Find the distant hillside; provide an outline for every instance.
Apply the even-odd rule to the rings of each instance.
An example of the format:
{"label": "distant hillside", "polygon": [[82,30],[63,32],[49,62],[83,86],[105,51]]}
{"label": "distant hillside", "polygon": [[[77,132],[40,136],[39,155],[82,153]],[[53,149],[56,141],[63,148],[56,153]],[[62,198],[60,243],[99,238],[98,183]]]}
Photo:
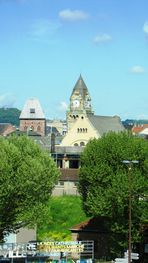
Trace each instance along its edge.
{"label": "distant hillside", "polygon": [[11,123],[12,125],[19,126],[19,118],[21,111],[19,109],[15,108],[0,108],[0,123]]}

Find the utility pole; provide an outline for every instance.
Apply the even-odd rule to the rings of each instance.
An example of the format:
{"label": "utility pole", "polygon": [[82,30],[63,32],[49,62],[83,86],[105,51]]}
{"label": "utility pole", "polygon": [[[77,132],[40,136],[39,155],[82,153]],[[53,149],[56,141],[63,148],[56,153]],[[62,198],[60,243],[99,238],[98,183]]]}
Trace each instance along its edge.
{"label": "utility pole", "polygon": [[128,201],[129,199],[128,207],[129,211],[128,212],[128,263],[131,263],[132,244],[132,237],[131,233],[132,221],[132,212],[131,214],[132,208],[132,202],[131,204],[132,198],[132,187],[131,189],[132,184],[131,175],[132,166],[133,164],[137,164],[140,162],[137,160],[123,160],[122,163],[126,164],[128,167]]}

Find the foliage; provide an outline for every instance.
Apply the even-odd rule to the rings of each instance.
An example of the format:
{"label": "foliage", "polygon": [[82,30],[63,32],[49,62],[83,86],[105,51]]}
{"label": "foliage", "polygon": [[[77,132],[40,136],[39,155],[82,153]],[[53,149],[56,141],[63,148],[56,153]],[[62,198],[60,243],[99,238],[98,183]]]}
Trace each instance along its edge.
{"label": "foliage", "polygon": [[58,180],[59,172],[55,165],[54,161],[50,158],[47,152],[43,151],[40,147],[27,137],[23,136],[19,137],[11,136],[8,139],[0,138],[0,187],[0,240],[3,240],[3,235],[9,232],[13,231],[17,229],[21,226],[33,226],[41,222],[46,214],[48,202],[53,188],[56,181]]}
{"label": "foliage", "polygon": [[82,208],[82,204],[79,196],[67,196],[65,195],[60,197],[52,197],[49,202],[49,208],[48,213],[46,219],[42,224],[38,225],[37,234],[39,240],[43,240],[66,241],[71,239],[71,233],[69,229],[73,226],[87,219],[86,215],[84,213]]}
{"label": "foliage", "polygon": [[[123,248],[127,248],[128,217],[129,186],[129,175],[131,178],[130,190],[132,198],[132,241],[136,243],[139,239],[141,234],[140,230],[142,225],[146,222],[148,207],[146,200],[148,194],[147,191],[148,167],[148,143],[146,140],[133,136],[129,133],[123,132],[119,134],[111,132],[102,137],[101,139],[94,139],[89,142],[83,152],[81,158],[81,166],[79,176],[79,191],[83,201],[83,206],[87,215],[92,216],[107,216],[109,219],[108,227],[112,232],[112,240],[110,246],[113,252],[119,251]],[[124,160],[138,160],[139,164],[133,164],[127,165],[122,162]]]}
{"label": "foliage", "polygon": [[0,108],[0,123],[11,123],[12,125],[19,126],[19,118],[21,111],[16,108]]}

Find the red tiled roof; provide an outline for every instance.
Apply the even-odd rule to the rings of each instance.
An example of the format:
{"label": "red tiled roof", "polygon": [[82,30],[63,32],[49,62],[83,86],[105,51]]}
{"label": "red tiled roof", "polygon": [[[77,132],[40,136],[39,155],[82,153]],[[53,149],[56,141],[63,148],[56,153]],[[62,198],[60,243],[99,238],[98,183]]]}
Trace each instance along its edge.
{"label": "red tiled roof", "polygon": [[140,133],[142,131],[146,128],[148,128],[148,124],[144,124],[139,126],[135,126],[132,128],[132,132],[136,134]]}

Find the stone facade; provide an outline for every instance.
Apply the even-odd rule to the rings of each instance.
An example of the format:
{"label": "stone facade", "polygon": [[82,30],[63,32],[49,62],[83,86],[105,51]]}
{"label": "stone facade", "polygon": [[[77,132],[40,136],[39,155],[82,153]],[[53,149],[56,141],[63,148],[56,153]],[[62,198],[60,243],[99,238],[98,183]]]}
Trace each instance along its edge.
{"label": "stone facade", "polygon": [[25,131],[27,134],[29,131],[30,130],[37,133],[38,134],[42,136],[45,136],[46,124],[45,120],[39,119],[21,119],[20,122],[20,131]]}
{"label": "stone facade", "polygon": [[46,126],[46,120],[43,111],[39,102],[37,99],[28,99],[25,104],[23,109],[20,115],[20,131],[26,131],[27,135],[28,134],[30,130],[40,135],[41,136],[45,136]]}

